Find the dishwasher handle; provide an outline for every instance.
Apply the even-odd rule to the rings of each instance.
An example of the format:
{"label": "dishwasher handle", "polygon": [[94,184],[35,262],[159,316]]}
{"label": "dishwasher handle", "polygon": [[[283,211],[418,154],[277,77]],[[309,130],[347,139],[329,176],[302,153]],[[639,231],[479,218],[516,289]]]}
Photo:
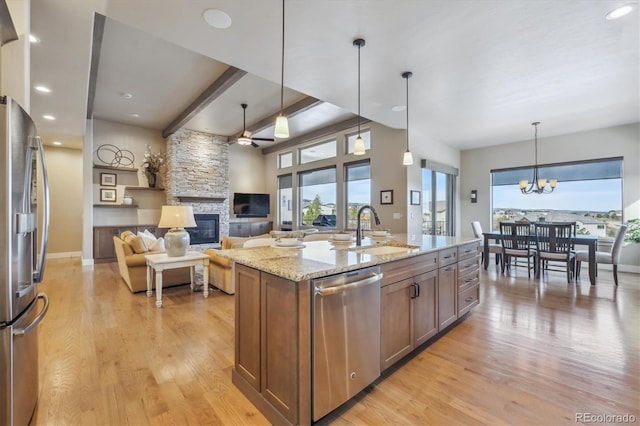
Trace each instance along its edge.
{"label": "dishwasher handle", "polygon": [[327,296],[352,290],[379,282],[383,278],[383,273],[372,273],[370,276],[364,279],[346,284],[324,288],[315,286],[315,295],[322,296]]}

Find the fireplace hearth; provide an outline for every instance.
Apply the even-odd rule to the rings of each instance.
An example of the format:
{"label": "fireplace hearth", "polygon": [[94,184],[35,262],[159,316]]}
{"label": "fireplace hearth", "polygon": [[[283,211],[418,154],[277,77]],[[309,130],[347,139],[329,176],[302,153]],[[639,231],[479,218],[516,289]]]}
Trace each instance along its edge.
{"label": "fireplace hearth", "polygon": [[190,236],[190,244],[202,244],[219,243],[219,214],[193,214],[198,228],[185,228]]}

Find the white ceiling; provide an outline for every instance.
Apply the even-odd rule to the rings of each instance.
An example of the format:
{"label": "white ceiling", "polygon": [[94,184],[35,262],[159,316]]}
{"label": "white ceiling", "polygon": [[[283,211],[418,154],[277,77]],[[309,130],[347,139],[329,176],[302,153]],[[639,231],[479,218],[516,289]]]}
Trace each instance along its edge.
{"label": "white ceiling", "polygon": [[[624,18],[609,22],[603,17],[611,8],[629,2],[622,0],[351,0],[286,0],[285,75],[285,107],[307,96],[328,102],[291,119],[292,137],[357,114],[357,50],[351,42],[361,36],[367,43],[362,49],[362,116],[394,128],[405,128],[406,112],[392,112],[391,107],[405,104],[405,81],[400,74],[408,69],[415,75],[409,80],[411,144],[433,139],[462,150],[533,138],[530,122],[541,121],[540,136],[544,137],[640,121],[640,21],[638,8]],[[248,103],[247,125],[279,111],[281,28],[281,0],[31,0],[32,32],[42,40],[31,47],[31,83],[51,86],[52,93],[45,95],[32,91],[31,112],[46,143],[56,139],[80,147],[87,108],[94,11],[107,16],[99,66],[94,111],[95,117],[162,130],[230,66],[249,72],[189,122],[185,127],[230,136],[242,131],[242,102]],[[224,30],[209,27],[201,17],[206,8],[220,8],[232,16],[232,27]],[[54,114],[58,119],[52,122],[41,119],[43,114]],[[270,137],[273,129],[267,129],[253,136]],[[121,96],[125,91],[135,95],[130,101]]]}

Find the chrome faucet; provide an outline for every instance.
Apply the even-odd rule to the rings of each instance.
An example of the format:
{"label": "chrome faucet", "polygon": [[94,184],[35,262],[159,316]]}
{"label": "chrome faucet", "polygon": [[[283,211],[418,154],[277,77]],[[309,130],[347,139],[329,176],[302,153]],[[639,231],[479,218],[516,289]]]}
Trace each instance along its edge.
{"label": "chrome faucet", "polygon": [[376,225],[380,225],[380,220],[375,209],[369,205],[365,205],[358,210],[357,217],[356,241],[356,246],[361,246],[361,241],[363,237],[361,226],[361,215],[363,210],[368,209],[373,213]]}

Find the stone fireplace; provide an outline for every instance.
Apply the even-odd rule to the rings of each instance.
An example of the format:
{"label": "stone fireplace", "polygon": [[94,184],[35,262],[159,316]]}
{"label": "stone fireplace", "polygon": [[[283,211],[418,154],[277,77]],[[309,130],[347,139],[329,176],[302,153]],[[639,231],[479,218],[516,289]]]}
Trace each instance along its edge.
{"label": "stone fireplace", "polygon": [[218,233],[216,242],[197,243],[192,240],[192,245],[201,250],[220,246],[219,241],[229,234],[229,174],[228,145],[226,137],[209,134],[185,129],[181,129],[168,137],[166,151],[167,163],[165,179],[165,185],[166,203],[170,205],[192,205],[196,218],[200,215],[218,215]]}

